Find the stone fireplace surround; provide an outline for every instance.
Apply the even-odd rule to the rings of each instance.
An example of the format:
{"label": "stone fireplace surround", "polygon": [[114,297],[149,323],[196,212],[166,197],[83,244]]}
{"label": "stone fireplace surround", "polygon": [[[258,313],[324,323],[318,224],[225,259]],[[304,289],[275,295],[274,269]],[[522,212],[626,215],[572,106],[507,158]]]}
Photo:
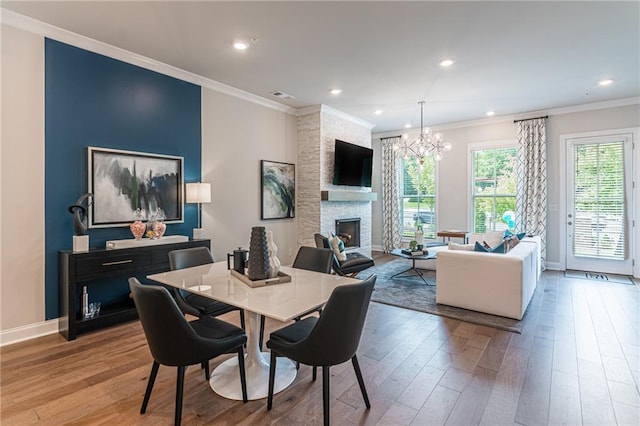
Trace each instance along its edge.
{"label": "stone fireplace surround", "polygon": [[[372,124],[347,115],[331,108],[321,105],[302,110],[298,117],[297,203],[296,207],[298,219],[298,245],[315,246],[314,233],[326,235],[335,232],[335,219],[360,217],[360,248],[354,249],[367,255],[371,255],[372,210],[370,200],[375,198],[375,194],[371,194],[370,188],[332,185],[335,138],[362,146],[371,147],[371,134]],[[344,190],[344,197],[333,197],[341,201],[324,200],[321,192],[328,194],[342,195]]]}

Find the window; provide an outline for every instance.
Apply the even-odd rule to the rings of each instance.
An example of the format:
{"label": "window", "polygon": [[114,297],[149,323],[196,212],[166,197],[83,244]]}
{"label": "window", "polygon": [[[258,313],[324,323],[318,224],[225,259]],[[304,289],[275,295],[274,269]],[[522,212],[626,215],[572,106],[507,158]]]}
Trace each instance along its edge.
{"label": "window", "polygon": [[413,239],[418,226],[422,226],[424,238],[435,238],[435,160],[430,156],[426,156],[421,164],[414,158],[406,158],[402,160],[402,165],[403,177],[401,182],[400,195],[401,193],[402,236]]}
{"label": "window", "polygon": [[487,231],[511,229],[515,228],[516,186],[516,147],[502,147],[471,151],[473,180],[472,185],[473,233],[483,233]]}

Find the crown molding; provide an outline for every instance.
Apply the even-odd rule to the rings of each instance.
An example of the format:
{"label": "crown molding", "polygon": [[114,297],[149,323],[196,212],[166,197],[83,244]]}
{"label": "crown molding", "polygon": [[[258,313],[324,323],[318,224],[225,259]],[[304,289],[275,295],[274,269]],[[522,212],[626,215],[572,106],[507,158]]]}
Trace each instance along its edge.
{"label": "crown molding", "polygon": [[295,115],[302,116],[320,112],[329,114],[336,117],[344,120],[361,126],[366,128],[370,130],[374,128],[376,125],[372,123],[358,118],[323,104],[297,109]]}
{"label": "crown molding", "polygon": [[190,72],[155,60],[75,33],[8,10],[0,7],[0,23],[8,25],[26,31],[115,59],[166,75],[188,82],[237,98],[272,109],[296,116],[296,109],[274,101]]}
{"label": "crown molding", "polygon": [[[631,97],[607,101],[590,103],[528,112],[481,119],[458,122],[434,126],[428,126],[434,131],[439,131],[469,127],[490,125],[524,119],[530,117],[545,116],[543,115],[554,116],[596,110],[612,108],[633,105],[640,105],[640,97]],[[404,130],[398,130],[372,134],[372,138],[381,138],[392,137],[407,133],[410,134],[419,134],[413,128],[413,132]]]}

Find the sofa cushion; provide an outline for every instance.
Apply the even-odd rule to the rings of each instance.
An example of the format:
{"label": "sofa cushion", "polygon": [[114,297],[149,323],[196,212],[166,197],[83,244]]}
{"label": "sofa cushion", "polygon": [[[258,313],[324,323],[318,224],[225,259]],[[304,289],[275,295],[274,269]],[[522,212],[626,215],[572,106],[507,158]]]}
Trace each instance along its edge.
{"label": "sofa cushion", "polygon": [[489,245],[489,246],[493,247],[499,244],[502,240],[504,235],[503,231],[488,231],[484,234],[480,233],[473,233],[469,235],[468,240],[469,244],[473,244],[476,242],[481,242],[486,241]]}
{"label": "sofa cushion", "polygon": [[470,251],[474,250],[474,244],[461,244],[452,242],[448,242],[448,249],[451,250],[463,250]]}
{"label": "sofa cushion", "polygon": [[484,236],[484,239],[490,247],[494,247],[501,243],[503,239],[503,231],[487,231]]}

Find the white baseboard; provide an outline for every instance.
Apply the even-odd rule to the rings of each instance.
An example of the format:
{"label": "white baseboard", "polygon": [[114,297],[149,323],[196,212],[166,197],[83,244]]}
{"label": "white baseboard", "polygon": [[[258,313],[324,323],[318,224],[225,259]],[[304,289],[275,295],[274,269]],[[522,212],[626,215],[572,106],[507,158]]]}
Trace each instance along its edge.
{"label": "white baseboard", "polygon": [[5,330],[0,331],[0,347],[24,341],[51,334],[57,333],[59,325],[59,318],[54,319]]}
{"label": "white baseboard", "polygon": [[384,252],[384,250],[383,246],[374,245],[371,247],[372,251],[377,251]]}
{"label": "white baseboard", "polygon": [[564,271],[565,269],[563,265],[559,262],[546,262],[546,264],[545,265],[547,270]]}

